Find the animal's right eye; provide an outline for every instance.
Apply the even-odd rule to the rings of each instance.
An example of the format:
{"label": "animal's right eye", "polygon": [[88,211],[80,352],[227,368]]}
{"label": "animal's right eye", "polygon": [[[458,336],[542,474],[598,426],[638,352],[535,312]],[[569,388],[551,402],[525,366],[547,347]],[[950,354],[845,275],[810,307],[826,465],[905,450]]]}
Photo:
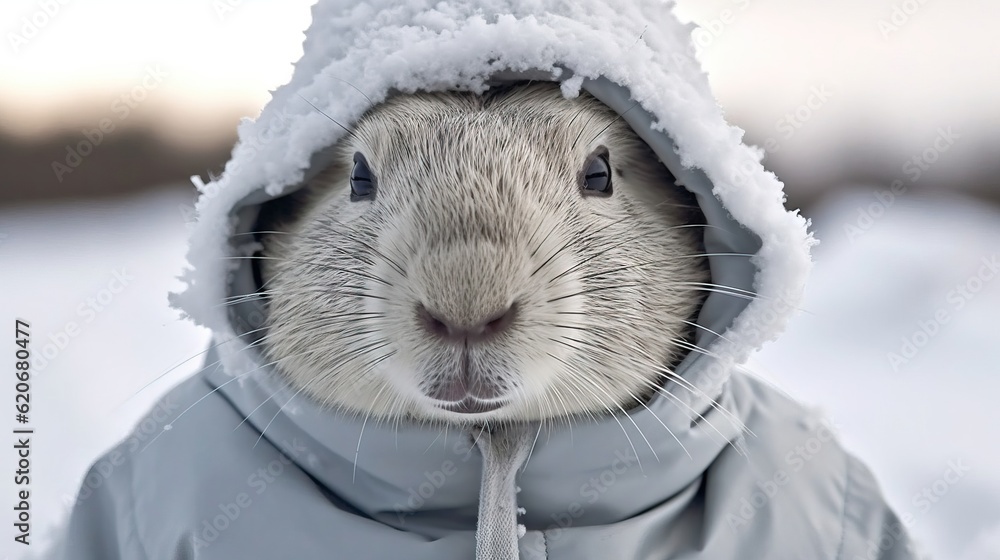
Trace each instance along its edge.
{"label": "animal's right eye", "polygon": [[610,165],[608,159],[608,153],[606,148],[601,147],[588,157],[580,176],[580,182],[583,195],[611,196],[613,189]]}
{"label": "animal's right eye", "polygon": [[376,187],[376,181],[368,166],[367,162],[362,154],[359,152],[354,155],[354,165],[350,174],[351,197],[351,201],[370,200],[374,198]]}

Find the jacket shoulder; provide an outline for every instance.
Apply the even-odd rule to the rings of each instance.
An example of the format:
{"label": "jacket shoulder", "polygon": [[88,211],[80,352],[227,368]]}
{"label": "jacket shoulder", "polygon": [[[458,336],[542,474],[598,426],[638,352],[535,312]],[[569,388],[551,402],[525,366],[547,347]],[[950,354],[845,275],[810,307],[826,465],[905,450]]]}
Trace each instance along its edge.
{"label": "jacket shoulder", "polygon": [[[280,496],[283,488],[312,486],[298,468],[265,439],[257,441],[259,435],[204,377],[202,372],[185,380],[164,395],[121,442],[94,462],[83,482],[71,513],[68,529],[60,546],[75,560],[149,560],[220,557],[250,529],[234,524],[227,532],[216,529],[216,517],[223,515],[227,527],[257,496],[262,487],[269,489],[268,496]],[[202,553],[210,546],[210,556]]]}
{"label": "jacket shoulder", "polygon": [[[731,531],[773,535],[767,558],[833,558],[839,560],[907,560],[920,558],[904,524],[888,504],[873,474],[862,462],[843,447],[834,422],[771,386],[746,374],[738,374],[733,377],[734,398],[738,405],[749,407],[745,422],[749,431],[741,445],[730,447],[711,468],[713,478],[734,490],[724,502],[725,524]],[[788,551],[786,555],[774,555],[775,550]]]}

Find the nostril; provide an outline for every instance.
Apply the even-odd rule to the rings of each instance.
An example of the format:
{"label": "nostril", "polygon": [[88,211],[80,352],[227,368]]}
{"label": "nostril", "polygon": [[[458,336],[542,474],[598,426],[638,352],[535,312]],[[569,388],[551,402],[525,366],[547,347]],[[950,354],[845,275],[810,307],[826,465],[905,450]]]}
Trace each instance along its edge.
{"label": "nostril", "polygon": [[441,319],[433,314],[422,304],[417,304],[417,314],[419,320],[427,330],[439,336],[446,337],[450,336],[455,330]]}
{"label": "nostril", "polygon": [[484,335],[493,335],[507,329],[514,320],[517,312],[517,305],[513,304],[506,310],[486,322],[482,330]]}

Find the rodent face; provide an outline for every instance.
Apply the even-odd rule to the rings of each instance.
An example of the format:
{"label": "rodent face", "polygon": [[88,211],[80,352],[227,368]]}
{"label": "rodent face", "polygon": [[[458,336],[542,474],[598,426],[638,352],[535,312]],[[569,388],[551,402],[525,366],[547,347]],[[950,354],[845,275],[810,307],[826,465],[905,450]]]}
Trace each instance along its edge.
{"label": "rodent face", "polygon": [[[402,95],[372,109],[340,144],[337,162],[296,195],[303,207],[297,217],[277,221],[282,233],[265,237],[263,276],[269,300],[267,353],[293,384],[320,402],[385,419],[405,417],[459,423],[544,419],[633,408],[649,397],[669,372],[665,367],[685,353],[691,323],[704,298],[692,283],[709,281],[701,243],[700,213],[651,151],[614,112],[587,95],[566,100],[554,83],[515,87],[480,95],[465,93]],[[602,161],[611,169],[611,195],[600,194]],[[355,167],[356,153],[365,161],[373,183],[363,182],[364,164]],[[373,196],[357,197],[373,185]],[[352,167],[357,179],[352,198]]]}

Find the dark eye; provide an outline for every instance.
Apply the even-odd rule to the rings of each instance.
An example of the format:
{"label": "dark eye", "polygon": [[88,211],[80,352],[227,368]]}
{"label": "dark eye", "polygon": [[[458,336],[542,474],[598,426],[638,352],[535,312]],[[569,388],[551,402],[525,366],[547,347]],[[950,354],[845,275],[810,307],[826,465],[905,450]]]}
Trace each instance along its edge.
{"label": "dark eye", "polygon": [[584,195],[597,195],[610,196],[612,193],[611,171],[606,150],[602,150],[590,156],[585,164],[582,176],[582,187]]}
{"label": "dark eye", "polygon": [[353,201],[373,199],[375,194],[376,182],[372,174],[364,157],[360,152],[354,155],[354,165],[352,169],[350,178],[351,192],[351,200]]}

